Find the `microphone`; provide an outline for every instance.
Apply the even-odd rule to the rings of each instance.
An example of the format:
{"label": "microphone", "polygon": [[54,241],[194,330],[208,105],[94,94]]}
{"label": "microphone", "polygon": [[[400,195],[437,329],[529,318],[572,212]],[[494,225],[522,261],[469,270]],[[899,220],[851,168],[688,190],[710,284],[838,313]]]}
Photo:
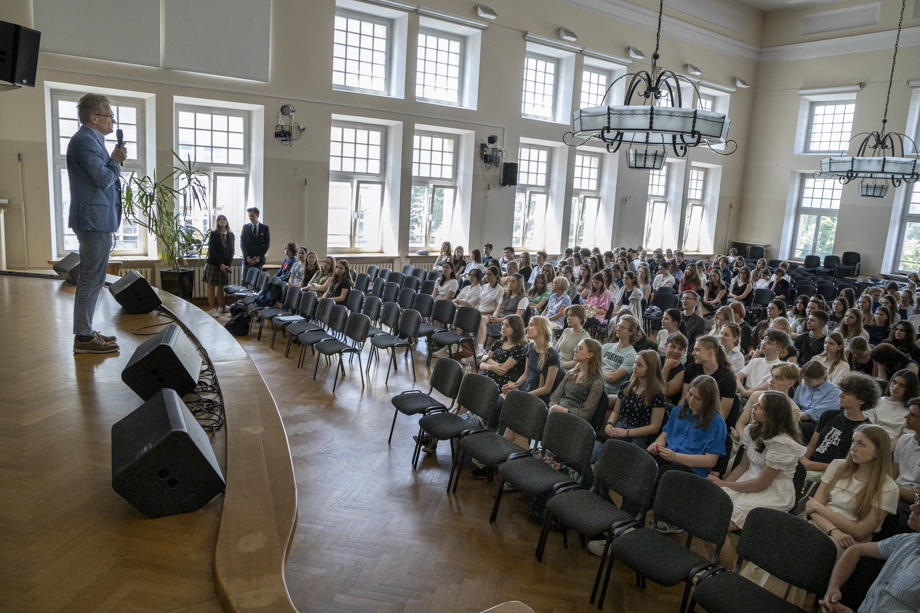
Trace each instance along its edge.
{"label": "microphone", "polygon": [[120,128],[116,129],[117,147],[119,148],[123,147],[124,143],[124,134],[122,129]]}

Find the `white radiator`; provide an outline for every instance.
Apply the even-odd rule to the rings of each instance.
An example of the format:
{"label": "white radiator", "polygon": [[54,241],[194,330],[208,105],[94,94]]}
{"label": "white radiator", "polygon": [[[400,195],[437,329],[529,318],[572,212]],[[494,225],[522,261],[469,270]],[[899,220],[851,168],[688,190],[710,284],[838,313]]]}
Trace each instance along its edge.
{"label": "white radiator", "polygon": [[375,261],[365,261],[350,263],[350,267],[354,269],[358,273],[366,273],[369,266],[374,265],[378,266],[378,269],[388,268],[392,269],[393,263],[393,259],[374,262]]}
{"label": "white radiator", "polygon": [[129,272],[132,271],[136,272],[146,279],[152,286],[156,286],[156,276],[154,268],[148,267],[135,268],[122,266],[118,271],[118,276],[122,277]]}
{"label": "white radiator", "polygon": [[[152,267],[128,267],[122,266],[118,272],[118,276],[123,276],[130,271],[135,271],[147,280],[153,287],[160,287],[159,282],[158,268]],[[195,277],[193,287],[193,298],[207,298],[207,286],[204,280],[203,271],[204,265],[195,267]],[[239,284],[241,267],[237,265],[233,265],[230,270],[230,284]]]}

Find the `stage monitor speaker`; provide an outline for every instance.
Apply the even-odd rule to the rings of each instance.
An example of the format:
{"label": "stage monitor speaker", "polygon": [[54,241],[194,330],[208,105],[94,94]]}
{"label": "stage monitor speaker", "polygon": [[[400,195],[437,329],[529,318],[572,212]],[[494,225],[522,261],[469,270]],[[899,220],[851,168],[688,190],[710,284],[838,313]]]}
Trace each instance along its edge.
{"label": "stage monitor speaker", "polygon": [[41,33],[35,30],[0,20],[0,81],[34,87],[36,77]]}
{"label": "stage monitor speaker", "polygon": [[149,518],[154,518],[198,510],[225,489],[225,482],[208,437],[176,392],[170,389],[163,389],[130,414],[113,425],[111,433],[112,455],[112,486],[115,491]]}
{"label": "stage monitor speaker", "polygon": [[139,314],[148,313],[159,307],[162,303],[159,297],[144,277],[134,270],[129,270],[121,279],[109,286],[109,290],[115,299],[128,314]]}
{"label": "stage monitor speaker", "polygon": [[184,396],[194,390],[198,383],[202,359],[193,343],[176,324],[169,324],[166,328],[152,337],[137,348],[121,375],[124,382],[144,400],[148,400],[164,387],[175,390],[180,396]]}
{"label": "stage monitor speaker", "polygon": [[518,170],[518,163],[503,163],[502,168],[502,173],[501,186],[517,186]]}
{"label": "stage monitor speaker", "polygon": [[69,254],[53,265],[53,270],[66,282],[76,284],[80,273],[80,258],[79,253],[74,252]]}

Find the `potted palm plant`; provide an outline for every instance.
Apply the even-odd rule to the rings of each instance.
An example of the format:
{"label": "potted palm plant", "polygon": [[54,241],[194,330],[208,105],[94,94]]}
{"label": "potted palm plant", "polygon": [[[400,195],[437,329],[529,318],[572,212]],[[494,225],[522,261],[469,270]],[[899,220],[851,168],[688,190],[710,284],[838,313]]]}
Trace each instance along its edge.
{"label": "potted palm plant", "polygon": [[206,175],[195,168],[192,160],[183,160],[172,150],[176,163],[164,177],[158,179],[156,171],[150,176],[139,177],[132,174],[123,185],[123,208],[126,219],[147,231],[155,237],[163,264],[160,274],[162,289],[188,300],[192,299],[194,280],[194,268],[189,268],[187,258],[199,255],[203,244],[202,232],[191,223],[191,215],[196,210],[207,210]]}

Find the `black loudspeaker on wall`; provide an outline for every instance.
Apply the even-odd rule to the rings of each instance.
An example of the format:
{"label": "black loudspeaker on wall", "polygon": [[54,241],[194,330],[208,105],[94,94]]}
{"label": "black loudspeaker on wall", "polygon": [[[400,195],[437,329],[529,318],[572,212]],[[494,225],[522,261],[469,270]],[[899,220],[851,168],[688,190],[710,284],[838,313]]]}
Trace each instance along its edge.
{"label": "black loudspeaker on wall", "polygon": [[139,314],[148,313],[154,310],[162,304],[159,297],[144,277],[136,271],[130,270],[120,279],[108,287],[115,300],[130,314]]}
{"label": "black loudspeaker on wall", "polygon": [[518,163],[503,163],[502,168],[502,177],[501,186],[517,186],[518,168]]}
{"label": "black loudspeaker on wall", "polygon": [[41,32],[11,23],[0,21],[0,81],[34,87],[37,69]]}
{"label": "black loudspeaker on wall", "polygon": [[76,284],[79,277],[80,267],[80,257],[78,253],[70,253],[52,266],[53,270],[66,282]]}
{"label": "black loudspeaker on wall", "polygon": [[152,337],[137,348],[121,375],[124,382],[144,400],[151,399],[160,389],[169,388],[184,396],[194,390],[198,383],[202,359],[193,343],[176,324],[170,324],[163,330]]}
{"label": "black loudspeaker on wall", "polygon": [[225,489],[225,482],[207,435],[174,390],[164,388],[133,412],[113,425],[111,433],[112,451],[112,484],[115,491],[149,518],[154,518],[198,510]]}

